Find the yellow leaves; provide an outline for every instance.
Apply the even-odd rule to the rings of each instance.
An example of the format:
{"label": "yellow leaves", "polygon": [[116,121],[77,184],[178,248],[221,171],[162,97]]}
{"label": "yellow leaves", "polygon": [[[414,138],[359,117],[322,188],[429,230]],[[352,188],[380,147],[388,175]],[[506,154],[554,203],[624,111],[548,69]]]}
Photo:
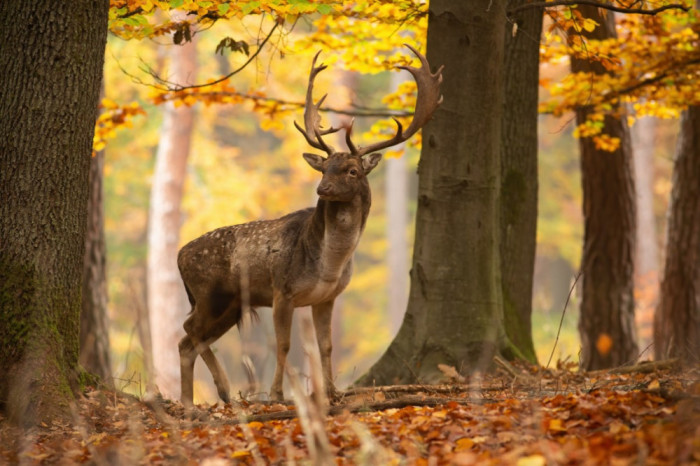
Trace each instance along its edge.
{"label": "yellow leaves", "polygon": [[101,103],[100,108],[102,109],[95,125],[95,130],[93,138],[93,155],[106,147],[107,140],[114,138],[118,129],[125,127],[131,127],[131,119],[138,115],[145,115],[145,111],[135,101],[129,104],[121,105],[110,99],[104,98]]}
{"label": "yellow leaves", "polygon": [[588,32],[593,32],[593,31],[599,24],[594,20],[590,18],[585,18],[582,24],[581,25],[584,30]]}
{"label": "yellow leaves", "polygon": [[612,137],[606,134],[602,134],[593,138],[594,143],[597,149],[609,152],[614,152],[619,148],[620,144],[620,139],[616,137]]}
{"label": "yellow leaves", "polygon": [[516,461],[516,466],[545,466],[547,463],[546,459],[544,456],[537,454],[531,455],[520,458]]}
{"label": "yellow leaves", "polygon": [[547,430],[556,433],[562,432],[566,432],[566,429],[564,425],[562,420],[557,418],[552,418],[554,419],[549,419],[547,426]]}

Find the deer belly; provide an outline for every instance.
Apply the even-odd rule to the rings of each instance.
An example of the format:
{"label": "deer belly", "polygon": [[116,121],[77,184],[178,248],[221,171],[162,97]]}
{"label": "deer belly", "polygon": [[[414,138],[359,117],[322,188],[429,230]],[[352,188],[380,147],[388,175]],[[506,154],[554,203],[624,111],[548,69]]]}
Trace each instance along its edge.
{"label": "deer belly", "polygon": [[306,287],[294,296],[293,301],[295,307],[307,306],[321,303],[333,300],[342,290],[339,281],[329,281],[319,280],[314,283]]}

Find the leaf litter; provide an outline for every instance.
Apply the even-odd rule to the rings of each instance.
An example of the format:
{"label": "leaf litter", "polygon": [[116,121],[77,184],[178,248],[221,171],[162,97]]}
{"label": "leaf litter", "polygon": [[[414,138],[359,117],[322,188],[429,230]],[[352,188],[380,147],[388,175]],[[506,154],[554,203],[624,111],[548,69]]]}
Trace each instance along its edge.
{"label": "leaf litter", "polygon": [[[297,416],[309,409],[299,409],[292,404],[239,400],[230,404],[199,405],[187,414],[181,403],[160,399],[145,401],[120,392],[88,388],[75,403],[72,422],[56,422],[25,431],[13,427],[0,417],[0,464],[203,464],[211,466],[234,464],[328,464],[328,456],[322,458],[319,447],[322,442],[336,464],[486,465],[625,465],[632,464],[669,465],[700,464],[700,366],[681,369],[676,362],[644,364],[627,369],[581,373],[569,366],[550,369],[517,365],[523,377],[507,373],[467,378],[464,382],[439,385],[409,385],[350,389],[318,412],[326,413],[319,424],[300,421]],[[305,402],[311,403],[320,398],[308,397]],[[314,439],[310,449],[306,438]]]}

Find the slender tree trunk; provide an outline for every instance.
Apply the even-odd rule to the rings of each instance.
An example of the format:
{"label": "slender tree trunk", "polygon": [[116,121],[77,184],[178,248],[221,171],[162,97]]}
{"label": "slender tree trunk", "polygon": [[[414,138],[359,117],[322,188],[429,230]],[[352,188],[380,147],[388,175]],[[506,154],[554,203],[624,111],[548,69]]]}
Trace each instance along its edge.
{"label": "slender tree trunk", "polygon": [[[392,336],[396,335],[402,323],[408,301],[409,265],[407,232],[408,222],[408,199],[407,156],[405,155],[399,158],[386,158],[384,162],[386,181],[386,204],[388,249],[387,254],[388,280],[388,309]],[[395,73],[392,77],[392,89],[398,88],[399,84],[407,79],[406,75]]]}
{"label": "slender tree trunk", "polygon": [[450,365],[464,372],[484,368],[490,364],[504,337],[499,250],[500,149],[502,105],[502,82],[505,0],[461,1],[433,0],[429,7],[427,58],[434,67],[444,64],[442,91],[444,102],[423,130],[423,145],[419,169],[418,210],[409,302],[402,326],[385,354],[357,383],[366,385],[413,381],[431,382],[442,378],[437,364]]}
{"label": "slender tree trunk", "polygon": [[[180,367],[178,343],[184,334],[182,327],[187,311],[187,302],[177,265],[177,257],[180,239],[180,228],[183,220],[180,208],[183,194],[187,163],[191,142],[191,135],[194,122],[194,108],[187,106],[176,107],[170,102],[165,107],[161,136],[156,156],[156,163],[152,186],[149,218],[147,291],[155,385],[166,398],[180,399]],[[190,42],[180,46],[172,46],[170,53],[170,80],[182,84],[194,81],[196,68],[196,45]]]}
{"label": "slender tree trunk", "polygon": [[680,357],[689,362],[697,363],[700,359],[700,106],[693,106],[682,114],[680,136],[676,152],[667,234],[666,260],[661,287],[660,303],[655,316],[654,329],[655,358]]}
{"label": "slender tree trunk", "polygon": [[[584,224],[584,246],[582,258],[582,300],[579,327],[582,345],[582,366],[588,370],[612,367],[635,361],[638,355],[634,318],[634,285],[633,262],[635,247],[635,232],[636,213],[631,144],[626,121],[606,115],[604,122],[604,133],[621,139],[620,147],[614,152],[598,150],[591,138],[581,138],[579,142],[581,154]],[[585,17],[593,19],[600,25],[591,33],[586,31],[578,32],[590,39],[602,40],[616,37],[613,14],[608,13],[604,17],[596,7],[580,5],[579,9]],[[571,66],[572,72],[592,71],[600,75],[606,72],[600,63],[572,57]],[[587,120],[590,109],[583,106],[576,111],[577,124]]]}
{"label": "slender tree trunk", "polygon": [[[505,328],[510,348],[505,352],[506,356],[522,358],[532,362],[537,362],[532,337],[531,321],[537,222],[538,182],[537,160],[538,146],[537,133],[539,77],[539,52],[542,23],[542,12],[539,8],[522,11],[515,20],[515,25],[505,31],[504,94],[504,105],[502,119],[503,130],[501,148],[501,216],[500,225],[501,245],[500,249]],[[509,3],[510,8],[526,3],[530,0],[519,0]]]}
{"label": "slender tree trunk", "polygon": [[104,228],[103,183],[104,151],[100,151],[92,159],[90,164],[88,209],[83,274],[82,297],[82,306],[80,322],[80,356],[79,361],[82,367],[93,374],[97,375],[107,383],[111,384],[111,370],[107,316],[106,250]]}
{"label": "slender tree trunk", "polygon": [[642,117],[631,128],[637,209],[637,224],[635,260],[635,295],[636,307],[635,318],[640,350],[646,350],[652,342],[653,330],[654,310],[658,304],[659,288],[659,253],[656,220],[654,209],[654,159],[656,119],[652,117]]}
{"label": "slender tree trunk", "polygon": [[108,2],[78,0],[71,2],[37,1],[27,2],[0,2],[0,164],[0,347],[0,405],[8,418],[17,423],[29,425],[61,416],[68,417],[72,391],[77,388],[75,375],[78,364],[82,266],[85,250],[89,169],[107,32]]}

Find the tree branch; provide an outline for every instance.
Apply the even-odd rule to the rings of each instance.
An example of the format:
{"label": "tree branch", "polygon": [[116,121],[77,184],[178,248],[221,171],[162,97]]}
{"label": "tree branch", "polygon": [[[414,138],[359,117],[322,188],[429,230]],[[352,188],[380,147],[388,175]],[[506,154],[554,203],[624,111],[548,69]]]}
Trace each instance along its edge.
{"label": "tree branch", "polygon": [[[339,109],[325,106],[318,109],[323,112],[355,117],[372,117],[385,118],[396,117],[410,117],[414,112],[408,111],[362,107],[353,107],[353,109]],[[205,92],[196,94],[197,97],[201,96],[222,97],[238,97],[255,102],[260,102],[271,103],[286,107],[283,110],[292,109],[304,108],[305,102],[294,102],[272,97],[266,97],[239,92],[231,91],[214,91],[212,92]]]}
{"label": "tree branch", "polygon": [[546,8],[562,6],[589,5],[616,12],[627,14],[655,15],[661,12],[672,9],[679,9],[688,12],[690,7],[680,4],[670,4],[655,8],[650,9],[622,7],[594,0],[555,0],[551,1],[538,1],[523,5],[507,10],[508,17],[518,12],[533,8]]}
{"label": "tree branch", "polygon": [[150,85],[153,87],[162,91],[169,91],[171,92],[208,87],[223,82],[241,71],[250,63],[255,59],[272,36],[274,32],[281,23],[276,21],[274,25],[267,35],[259,45],[256,51],[246,61],[243,65],[224,76],[216,80],[207,83],[188,85],[183,85],[166,80],[160,77],[154,70],[150,69],[146,70],[161,86],[157,85]]}

